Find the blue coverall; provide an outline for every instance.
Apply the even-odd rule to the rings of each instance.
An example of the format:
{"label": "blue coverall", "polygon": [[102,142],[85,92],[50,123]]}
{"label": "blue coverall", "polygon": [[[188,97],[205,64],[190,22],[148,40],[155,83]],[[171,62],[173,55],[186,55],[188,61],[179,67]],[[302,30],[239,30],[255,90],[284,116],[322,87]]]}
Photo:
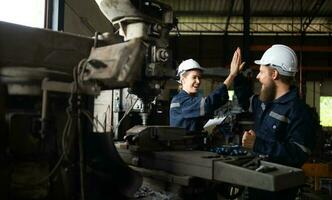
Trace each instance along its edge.
{"label": "blue coverall", "polygon": [[[254,121],[254,130],[256,134],[256,138],[253,149],[255,153],[266,156],[267,161],[300,168],[308,158],[315,146],[316,134],[316,130],[318,123],[314,118],[309,106],[304,103],[299,97],[297,92],[297,88],[292,86],[289,92],[271,102],[263,102],[259,100],[258,95],[253,95],[249,82],[241,73],[234,79],[234,85],[235,93],[242,108],[253,113]],[[288,200],[296,198],[297,188],[291,188],[275,192],[271,192],[252,188],[248,188],[249,200],[263,200],[267,199],[272,200],[276,200],[283,199]]]}
{"label": "blue coverall", "polygon": [[256,134],[256,138],[253,151],[259,154],[267,156],[267,160],[272,162],[295,167],[301,167],[308,158],[315,146],[317,124],[309,107],[299,98],[296,87],[292,86],[289,92],[271,102],[264,102],[260,101],[258,95],[253,95],[250,85],[242,74],[239,74],[234,81],[234,89],[240,104],[245,110],[249,107],[249,111],[253,113],[254,121],[254,130]]}
{"label": "blue coverall", "polygon": [[170,107],[170,127],[177,127],[184,128],[188,131],[202,131],[203,129],[204,123],[206,119],[213,117],[213,112],[218,108],[227,103],[229,98],[227,89],[226,85],[222,84],[219,86],[206,97],[198,95],[192,96],[183,90],[180,91],[177,95],[173,97]]}

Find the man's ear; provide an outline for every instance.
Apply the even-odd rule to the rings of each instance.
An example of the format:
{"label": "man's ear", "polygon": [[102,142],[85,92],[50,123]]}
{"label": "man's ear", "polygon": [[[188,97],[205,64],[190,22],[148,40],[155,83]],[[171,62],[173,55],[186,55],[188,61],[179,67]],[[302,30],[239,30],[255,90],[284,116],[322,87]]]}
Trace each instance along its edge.
{"label": "man's ear", "polygon": [[182,75],[180,78],[180,83],[183,84],[183,81],[184,77]]}
{"label": "man's ear", "polygon": [[279,72],[278,71],[274,69],[272,72],[272,78],[273,80],[277,80],[278,78]]}

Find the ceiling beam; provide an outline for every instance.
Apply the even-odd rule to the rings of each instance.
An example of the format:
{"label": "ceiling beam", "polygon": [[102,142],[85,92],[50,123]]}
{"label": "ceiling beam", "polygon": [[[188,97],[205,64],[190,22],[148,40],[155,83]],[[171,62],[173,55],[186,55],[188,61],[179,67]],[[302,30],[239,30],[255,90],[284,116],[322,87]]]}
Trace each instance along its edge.
{"label": "ceiling beam", "polygon": [[[314,71],[325,72],[323,71],[328,72],[332,72],[332,66],[302,66],[303,69],[301,70],[306,71]],[[254,64],[250,64],[250,68],[256,71],[259,71],[259,67],[261,66]],[[221,68],[220,72],[221,71],[225,71],[223,70],[222,69],[229,69],[230,67],[230,65],[228,64],[226,64],[225,67],[218,67]],[[209,69],[208,67],[207,69]],[[226,72],[228,72],[227,70]]]}
{"label": "ceiling beam", "polygon": [[[327,52],[331,53],[332,51],[332,46],[321,46],[303,45],[304,46],[298,45],[290,45],[291,48],[296,51],[309,52]],[[264,51],[271,47],[269,46],[271,45],[251,45],[250,47],[250,51]]]}
{"label": "ceiling beam", "polygon": [[[183,22],[180,20],[178,24],[178,30],[182,33],[186,32],[199,33],[226,33],[224,34],[233,33],[243,33],[243,22],[237,23],[231,23],[227,24],[227,22],[221,22],[217,23],[213,22],[195,22],[194,20],[190,22]],[[263,22],[259,23],[255,22],[250,24],[250,33],[253,34],[265,33],[263,34],[271,33],[300,34],[301,32],[301,23],[284,22],[282,23],[273,22],[267,23],[269,22]],[[307,30],[306,34],[328,34],[332,33],[332,23],[311,23]],[[227,30],[225,29],[226,25],[227,25]],[[176,29],[172,31],[177,31]]]}

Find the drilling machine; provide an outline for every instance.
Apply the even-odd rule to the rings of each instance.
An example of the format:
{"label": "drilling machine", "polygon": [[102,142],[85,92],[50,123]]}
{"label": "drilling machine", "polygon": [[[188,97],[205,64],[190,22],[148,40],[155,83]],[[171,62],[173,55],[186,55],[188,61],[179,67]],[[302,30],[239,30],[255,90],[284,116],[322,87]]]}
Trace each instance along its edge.
{"label": "drilling machine", "polygon": [[56,199],[104,199],[108,197],[131,197],[141,184],[141,175],[127,166],[118,155],[114,146],[112,133],[105,131],[101,134],[92,134],[94,129],[98,130],[99,122],[95,122],[92,114],[94,99],[105,89],[130,87],[130,94],[135,94],[140,99],[142,124],[146,124],[151,103],[160,91],[161,82],[173,76],[168,48],[168,33],[175,23],[170,7],[157,1],[126,0],[120,1],[96,1],[101,10],[119,32],[102,34],[96,33],[94,38],[90,38],[66,33],[28,27],[0,22],[1,47],[0,56],[1,96],[1,134],[4,139],[1,148],[1,174],[4,174],[1,184],[5,186],[0,195],[2,199],[13,199],[28,198],[41,199],[49,197]]}
{"label": "drilling machine", "polygon": [[[168,42],[169,32],[176,24],[171,7],[158,1],[150,0],[95,0],[100,9],[117,31],[113,33],[102,34],[96,33],[94,37],[90,38],[64,33],[13,25],[1,22],[0,39],[4,51],[0,51],[1,87],[1,121],[5,131],[3,135],[7,142],[1,150],[1,160],[4,164],[6,192],[1,193],[4,199],[26,197],[40,199],[52,196],[56,199],[104,199],[108,197],[121,198],[132,198],[142,183],[142,174],[153,176],[162,171],[161,177],[172,183],[189,187],[193,177],[210,181],[225,182],[273,191],[289,188],[302,184],[304,177],[301,170],[262,161],[255,169],[249,168],[253,162],[251,156],[235,157],[223,156],[215,152],[203,151],[198,148],[204,145],[204,137],[189,134],[183,129],[165,126],[149,125],[150,119],[154,117],[152,111],[153,105],[166,80],[174,78],[173,62]],[[121,128],[121,121],[133,113],[137,113],[141,119],[130,125],[129,129]],[[106,109],[96,112],[100,98],[106,90],[111,90]],[[124,135],[127,141],[115,147],[114,139],[121,139]],[[34,173],[22,172],[34,169]],[[22,49],[20,44],[25,44],[26,48]]]}

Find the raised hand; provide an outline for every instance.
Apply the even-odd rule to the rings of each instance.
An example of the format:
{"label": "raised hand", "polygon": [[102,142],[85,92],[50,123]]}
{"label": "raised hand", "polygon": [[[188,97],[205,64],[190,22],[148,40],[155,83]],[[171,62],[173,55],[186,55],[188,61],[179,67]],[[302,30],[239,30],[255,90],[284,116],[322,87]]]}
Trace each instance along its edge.
{"label": "raised hand", "polygon": [[237,48],[233,55],[232,61],[230,67],[230,75],[235,76],[241,71],[244,66],[245,62],[242,62],[242,59],[241,50],[238,46]]}
{"label": "raised hand", "polygon": [[239,47],[238,47],[234,53],[231,64],[230,68],[230,72],[228,76],[225,80],[224,83],[228,89],[230,87],[234,79],[242,69],[245,63],[243,62],[242,64],[241,51]]}

